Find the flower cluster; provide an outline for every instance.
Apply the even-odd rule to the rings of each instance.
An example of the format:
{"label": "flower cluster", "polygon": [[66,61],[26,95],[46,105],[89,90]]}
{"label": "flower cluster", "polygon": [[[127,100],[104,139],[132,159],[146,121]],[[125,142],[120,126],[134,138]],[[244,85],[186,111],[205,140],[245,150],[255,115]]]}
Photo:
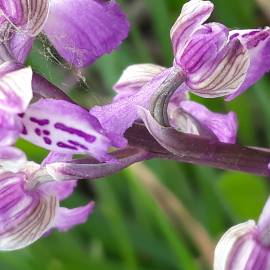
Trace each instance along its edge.
{"label": "flower cluster", "polygon": [[[82,154],[93,157],[94,161],[115,163],[116,157],[108,154],[108,149],[113,146],[117,146],[117,138],[105,131],[100,124],[98,120],[85,109],[76,104],[63,93],[39,75],[34,73],[31,68],[23,66],[30,51],[36,36],[43,32],[61,56],[70,64],[78,68],[87,66],[105,53],[109,53],[120,45],[123,39],[127,37],[129,25],[126,15],[122,12],[120,6],[114,1],[79,0],[75,1],[67,0],[63,1],[51,0],[2,0],[0,4],[0,57],[1,61],[0,70],[0,111],[1,123],[0,142],[1,146],[0,155],[1,170],[0,175],[0,250],[12,250],[22,248],[29,245],[54,228],[64,231],[77,224],[85,222],[95,203],[91,202],[85,206],[72,209],[60,208],[60,202],[71,194],[76,185],[76,180],[83,176],[83,169],[78,169],[82,176],[68,174],[61,176],[59,170],[54,169],[55,165],[71,161],[74,154]],[[22,138],[47,149],[51,152],[41,165],[27,161],[25,153],[13,146],[18,138]],[[123,165],[119,164],[110,168],[112,172]],[[123,164],[130,164],[123,156]],[[101,170],[97,176],[102,175]]]}
{"label": "flower cluster", "polygon": [[[270,28],[231,31],[224,25],[217,23],[205,23],[212,13],[214,6],[210,1],[191,0],[184,5],[179,17],[171,29],[171,38],[174,57],[171,67],[167,68],[152,64],[138,64],[127,67],[114,87],[116,94],[112,102],[102,106],[96,106],[88,110],[75,103],[59,89],[24,64],[36,36],[43,32],[63,59],[76,68],[86,67],[99,57],[118,47],[128,34],[129,24],[127,18],[116,1],[86,0],[66,1],[48,0],[0,0],[0,114],[1,119],[0,142],[0,250],[13,250],[26,247],[55,228],[62,231],[85,221],[93,209],[94,203],[72,209],[60,207],[60,202],[72,193],[78,180],[99,178],[114,173],[136,162],[152,158],[173,159],[178,161],[210,165],[220,168],[237,170],[269,176],[270,154],[265,151],[241,146],[236,143],[238,125],[235,113],[222,114],[209,111],[206,107],[191,100],[189,92],[206,98],[224,97],[231,100],[241,94],[270,70]],[[27,160],[25,154],[14,146],[18,137],[51,151],[41,165]],[[242,235],[260,236],[263,243],[268,227],[259,231],[254,223],[249,223],[232,230],[233,235],[244,228]],[[220,262],[219,253],[228,247],[222,244],[217,249],[216,269],[248,269],[231,267],[232,263]],[[239,253],[233,249],[225,253]]]}

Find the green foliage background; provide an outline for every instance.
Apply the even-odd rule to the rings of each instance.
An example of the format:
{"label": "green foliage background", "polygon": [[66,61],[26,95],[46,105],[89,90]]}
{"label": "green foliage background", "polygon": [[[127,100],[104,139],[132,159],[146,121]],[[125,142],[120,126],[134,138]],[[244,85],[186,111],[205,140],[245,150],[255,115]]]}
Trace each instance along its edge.
{"label": "green foliage background", "polygon": [[[180,215],[176,223],[170,213],[162,208],[159,201],[145,187],[143,181],[139,181],[135,170],[127,169],[125,171],[102,180],[92,181],[81,181],[74,195],[63,204],[70,206],[78,206],[92,199],[96,200],[96,210],[86,224],[81,225],[66,233],[54,232],[26,249],[9,253],[0,253],[0,270],[82,270],[87,269],[104,270],[192,270],[211,269],[190,236],[193,232],[187,230]],[[75,71],[63,65],[42,36],[36,43],[28,62],[38,71],[65,90],[72,89],[69,94],[78,101],[87,106],[106,103],[113,94],[112,87],[124,68],[130,64],[148,62],[169,66],[172,62],[172,56],[169,31],[179,13],[184,0],[119,0],[131,20],[132,29],[130,35],[118,51],[104,57],[87,70]],[[206,229],[208,236],[215,241],[232,225],[250,219],[256,219],[269,193],[268,179],[240,173],[222,171],[204,167],[156,160],[145,163],[159,182],[176,196],[178,203],[186,208],[190,214]],[[240,126],[239,135],[239,143],[253,145],[270,147],[270,79],[266,77],[254,87],[232,102],[224,103],[221,99],[207,100],[192,96],[192,98],[205,104],[211,109],[221,112],[232,110],[237,111]],[[211,20],[221,22],[233,28],[252,28],[270,24],[270,20],[264,13],[266,7],[262,8],[253,0],[213,0],[216,8]],[[30,159],[39,161],[45,156],[46,152],[21,140],[18,145],[27,151]]]}

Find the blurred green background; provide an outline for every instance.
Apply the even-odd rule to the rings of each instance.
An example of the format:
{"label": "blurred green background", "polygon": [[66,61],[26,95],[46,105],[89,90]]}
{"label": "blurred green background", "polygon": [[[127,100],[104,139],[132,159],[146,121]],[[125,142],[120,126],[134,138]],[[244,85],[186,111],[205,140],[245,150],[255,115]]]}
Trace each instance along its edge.
{"label": "blurred green background", "polygon": [[[0,253],[0,270],[82,270],[86,269],[101,270],[193,270],[211,269],[212,252],[217,239],[232,225],[244,221],[257,218],[269,192],[268,179],[235,172],[226,172],[205,167],[155,160],[127,169],[118,174],[96,181],[81,181],[74,195],[63,204],[74,208],[93,199],[97,202],[95,211],[86,224],[81,225],[66,233],[54,232],[26,249],[9,253]],[[37,41],[27,62],[37,71],[66,91],[79,102],[89,107],[95,104],[102,104],[108,102],[113,94],[112,85],[116,82],[124,68],[130,64],[148,62],[169,66],[172,62],[172,54],[169,33],[170,28],[176,19],[184,2],[180,0],[119,0],[129,17],[132,25],[130,35],[118,51],[101,59],[88,69],[77,71],[64,64],[42,35]],[[268,147],[270,143],[270,79],[266,77],[254,87],[232,102],[224,103],[221,99],[207,100],[192,96],[192,98],[205,104],[213,110],[221,112],[232,110],[237,112],[239,119],[239,143]],[[232,28],[252,28],[270,24],[270,0],[213,0],[216,8],[211,20],[221,22]],[[46,155],[45,151],[21,141],[17,145],[26,150],[30,159],[40,161]]]}

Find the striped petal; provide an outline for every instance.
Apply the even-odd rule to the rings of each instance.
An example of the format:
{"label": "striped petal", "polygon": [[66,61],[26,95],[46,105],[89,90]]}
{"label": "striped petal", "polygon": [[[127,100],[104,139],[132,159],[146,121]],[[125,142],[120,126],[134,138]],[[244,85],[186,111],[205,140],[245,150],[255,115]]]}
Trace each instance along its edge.
{"label": "striped petal", "polygon": [[211,67],[213,65],[213,61],[217,56],[217,55],[227,42],[229,33],[228,29],[224,25],[217,23],[208,23],[210,24],[205,24],[199,27],[190,39],[180,58],[175,58],[175,62],[179,65],[187,72],[189,76],[196,74],[207,68]]}
{"label": "striped petal", "polygon": [[4,0],[0,0],[0,8],[3,14],[2,16],[14,26],[17,31],[25,32],[29,36],[35,36],[40,33],[46,21],[48,15],[49,7],[49,0],[10,0],[8,1]]}
{"label": "striped petal", "polygon": [[22,121],[24,126],[24,130],[21,136],[25,139],[46,149],[60,153],[73,154],[89,154],[100,160],[105,161],[110,159],[109,155],[107,154],[108,148],[113,145],[111,139],[107,137],[96,118],[80,107],[67,101],[48,99],[44,99],[32,104],[22,116]]}
{"label": "striped petal", "polygon": [[214,260],[214,270],[243,270],[252,269],[268,270],[270,266],[270,240],[269,231],[270,219],[269,221],[270,213],[270,199],[268,198],[257,224],[252,220],[237,225],[229,229],[222,237],[216,246]]}
{"label": "striped petal", "polygon": [[186,3],[183,7],[180,15],[176,22],[172,28],[170,33],[173,46],[173,49],[176,60],[181,56],[186,46],[192,35],[202,23],[204,23],[210,16],[214,8],[213,4],[209,1],[195,0],[191,0]]}
{"label": "striped petal", "polygon": [[[256,257],[257,252],[260,248],[253,236],[255,236],[257,230],[256,225],[254,221],[250,221],[237,225],[228,230],[223,236],[220,240],[216,247],[215,251],[214,262],[214,270],[234,270],[257,269],[263,269],[267,270],[269,268],[257,268],[255,264],[248,259],[253,257],[252,256]],[[258,267],[261,263],[261,261],[258,261]]]}
{"label": "striped petal", "polygon": [[32,77],[32,72],[31,68],[26,68],[16,69],[13,63],[8,62],[0,65],[0,109],[10,113],[20,113],[24,112],[30,102],[32,98],[32,89],[31,85]]}
{"label": "striped petal", "polygon": [[84,223],[87,219],[89,215],[93,210],[94,204],[93,202],[88,203],[87,205],[71,209],[64,208],[59,206],[59,201],[64,199],[71,195],[76,185],[76,181],[55,181],[50,175],[46,174],[46,169],[33,162],[28,162],[18,173],[6,172],[0,173],[0,251],[9,251],[23,248],[31,244],[43,236],[48,234],[51,230],[55,228],[61,231],[65,231],[78,224]]}
{"label": "striped petal", "polygon": [[254,84],[266,73],[270,71],[270,28],[266,27],[265,29],[240,30],[231,31],[230,36],[232,38],[236,38],[240,40],[243,45],[247,48],[250,59],[250,65],[245,80],[239,89],[234,93],[227,98],[227,100],[232,100]]}
{"label": "striped petal", "polygon": [[206,62],[206,68],[203,64],[200,69],[196,72],[189,75],[186,82],[189,88],[190,87],[192,92],[202,97],[211,98],[225,96],[229,95],[237,91],[240,87],[244,81],[246,77],[247,71],[250,65],[250,60],[249,55],[247,49],[239,42],[241,41],[235,39],[229,42],[217,55],[210,63]]}
{"label": "striped petal", "polygon": [[118,93],[117,94],[114,98],[115,101],[121,99],[126,98],[133,95],[141,89],[144,85],[150,81],[156,76],[166,70],[164,69],[167,69],[163,67],[158,65],[150,64],[135,64],[137,65],[132,65],[126,68],[123,72],[120,78],[114,86],[114,90]]}
{"label": "striped petal", "polygon": [[56,1],[51,1],[49,16],[44,28],[46,34],[53,45],[57,50],[61,56],[69,62],[77,67],[83,67],[92,63],[98,58],[104,54],[109,53],[114,49],[118,47],[127,36],[129,28],[129,24],[125,15],[121,10],[120,6],[113,0],[107,1],[85,0],[60,0]]}
{"label": "striped petal", "polygon": [[15,174],[11,173],[5,173],[0,176],[0,250],[6,250],[4,251],[19,249],[23,248],[31,244],[41,237],[53,224],[58,206],[58,202],[55,196],[45,196],[38,190],[26,190],[25,175],[20,173]]}

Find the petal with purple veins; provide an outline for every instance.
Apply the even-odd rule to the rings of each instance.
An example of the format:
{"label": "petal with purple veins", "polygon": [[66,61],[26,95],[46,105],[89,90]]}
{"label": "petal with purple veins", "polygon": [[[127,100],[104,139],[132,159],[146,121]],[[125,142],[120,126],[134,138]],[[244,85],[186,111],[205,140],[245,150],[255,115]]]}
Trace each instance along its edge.
{"label": "petal with purple veins", "polygon": [[189,74],[188,78],[186,82],[191,91],[196,94],[203,97],[210,98],[225,96],[229,95],[237,91],[240,87],[244,81],[246,77],[247,71],[250,65],[250,60],[248,50],[241,44],[239,40],[233,39],[217,54],[215,58],[203,65],[201,67],[196,73]]}
{"label": "petal with purple veins", "polygon": [[35,36],[40,33],[48,16],[49,6],[50,0],[10,0],[8,1],[4,0],[0,0],[0,9],[2,12],[4,18],[18,31],[26,32],[28,36]]}
{"label": "petal with purple veins", "polygon": [[172,28],[170,33],[174,51],[174,55],[177,61],[182,54],[190,38],[194,32],[203,23],[209,18],[214,8],[213,4],[210,1],[192,0],[187,2],[183,7],[180,15],[176,22]]}
{"label": "petal with purple veins", "polygon": [[52,225],[54,221],[56,212],[58,208],[58,202],[55,196],[44,196],[39,190],[27,190],[24,174],[5,173],[0,176],[0,223],[0,250],[6,251],[23,248],[31,244],[41,237]]}
{"label": "petal with purple veins", "polygon": [[229,31],[224,25],[217,23],[208,23],[210,24],[205,24],[199,27],[193,35],[189,40],[187,45],[182,54],[178,59],[175,59],[176,63],[182,67],[182,69],[186,71],[189,76],[198,74],[202,70],[210,67],[213,65],[213,61],[224,46],[227,42]]}
{"label": "petal with purple veins", "polygon": [[120,45],[123,39],[127,37],[129,29],[129,24],[125,14],[121,10],[120,6],[113,0],[108,1],[92,0],[59,0],[55,1],[51,1],[49,16],[44,28],[44,30],[49,39],[62,57],[66,59],[70,63],[78,67],[83,67],[92,63],[98,58],[104,54],[109,53]]}
{"label": "petal with purple veins", "polygon": [[[256,258],[256,252],[261,248],[255,239],[253,239],[253,235],[257,231],[256,224],[254,221],[251,220],[244,223],[239,224],[229,229],[222,237],[218,243],[215,250],[214,263],[214,270],[236,270],[253,269],[257,269],[255,264],[253,264],[248,258]],[[261,268],[266,270],[268,268]],[[259,264],[262,262],[258,262]]]}
{"label": "petal with purple veins", "polygon": [[243,83],[240,88],[236,92],[229,96],[228,96],[226,100],[232,100],[254,84],[266,73],[270,71],[270,28],[268,27],[264,29],[243,30],[239,30],[231,31],[231,37],[237,37],[247,49],[250,59],[250,65],[248,70],[247,75]]}

